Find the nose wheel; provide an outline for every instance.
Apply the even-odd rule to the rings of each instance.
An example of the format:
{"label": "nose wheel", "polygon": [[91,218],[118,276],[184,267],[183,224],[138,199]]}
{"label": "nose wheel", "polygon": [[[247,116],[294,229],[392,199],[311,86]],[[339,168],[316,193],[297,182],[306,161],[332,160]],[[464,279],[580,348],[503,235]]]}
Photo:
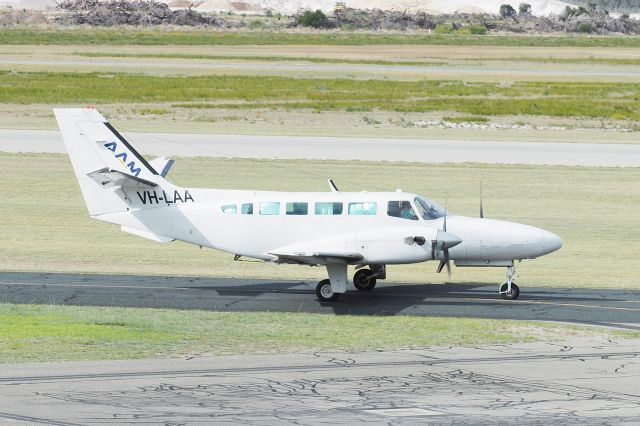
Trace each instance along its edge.
{"label": "nose wheel", "polygon": [[513,282],[509,285],[508,281],[507,283],[503,283],[500,288],[500,293],[503,299],[508,300],[514,300],[518,298],[520,291],[519,292],[519,287]]}
{"label": "nose wheel", "polygon": [[500,287],[499,293],[500,293],[503,299],[508,300],[514,300],[518,298],[520,292],[518,286],[513,282],[513,278],[515,274],[515,267],[510,265],[507,269],[507,282],[503,283]]}

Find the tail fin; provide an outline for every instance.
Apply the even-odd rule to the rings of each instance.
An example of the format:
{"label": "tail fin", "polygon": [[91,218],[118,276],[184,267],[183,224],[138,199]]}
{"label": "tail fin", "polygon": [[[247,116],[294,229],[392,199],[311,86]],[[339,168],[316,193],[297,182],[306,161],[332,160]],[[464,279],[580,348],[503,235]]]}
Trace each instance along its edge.
{"label": "tail fin", "polygon": [[90,215],[94,217],[104,214],[128,211],[126,189],[152,187],[167,183],[164,179],[135,149],[121,134],[117,132],[98,111],[92,108],[83,109],[54,109],[55,116]]}

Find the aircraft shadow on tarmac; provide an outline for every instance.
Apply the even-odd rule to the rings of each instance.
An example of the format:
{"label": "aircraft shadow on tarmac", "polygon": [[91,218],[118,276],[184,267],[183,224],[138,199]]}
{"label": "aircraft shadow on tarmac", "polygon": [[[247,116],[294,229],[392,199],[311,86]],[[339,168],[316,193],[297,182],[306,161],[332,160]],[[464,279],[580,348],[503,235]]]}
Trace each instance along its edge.
{"label": "aircraft shadow on tarmac", "polygon": [[111,306],[186,309],[219,311],[306,312],[345,315],[390,315],[447,316],[523,320],[541,320],[619,326],[640,331],[640,291],[628,290],[539,287],[524,285],[519,299],[515,301],[503,300],[498,293],[496,284],[488,283],[428,284],[398,283],[381,283],[371,291],[358,291],[352,288],[332,303],[318,302],[315,293],[315,283],[307,281],[166,276],[105,275],[98,274],[0,273],[0,301],[7,303],[46,303],[66,305]]}
{"label": "aircraft shadow on tarmac", "polygon": [[[612,325],[637,323],[638,312],[621,309],[627,301],[640,299],[640,292],[625,290],[555,288],[526,287],[517,301],[503,300],[497,291],[497,286],[484,283],[474,283],[437,285],[404,283],[379,286],[369,292],[350,290],[335,302],[327,303],[319,302],[313,293],[313,289],[307,282],[266,282],[262,281],[243,285],[225,286],[193,286],[193,290],[214,290],[219,296],[252,299],[251,310],[323,312],[332,312],[339,315],[399,315],[476,317],[492,319],[543,320],[602,325]],[[249,305],[241,302],[229,306],[229,310],[244,311]],[[640,326],[627,325],[623,327],[640,331]]]}

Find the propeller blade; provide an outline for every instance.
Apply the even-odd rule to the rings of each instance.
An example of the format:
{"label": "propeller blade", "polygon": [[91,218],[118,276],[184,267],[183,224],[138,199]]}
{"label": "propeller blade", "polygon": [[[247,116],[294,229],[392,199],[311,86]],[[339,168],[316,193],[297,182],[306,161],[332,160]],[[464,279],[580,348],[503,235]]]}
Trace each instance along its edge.
{"label": "propeller blade", "polygon": [[446,265],[448,275],[448,279],[451,280],[451,269],[450,262],[447,258]]}
{"label": "propeller blade", "polygon": [[444,216],[443,227],[443,231],[447,232],[447,211],[448,197],[446,192],[445,195],[445,201]]}
{"label": "propeller blade", "polygon": [[443,249],[444,255],[444,259],[440,260],[439,264],[437,268],[437,273],[441,273],[444,268],[445,267],[446,267],[449,280],[451,279],[451,268],[448,249]]}
{"label": "propeller blade", "polygon": [[484,218],[483,207],[483,183],[481,179],[480,184],[480,218]]}
{"label": "propeller blade", "polygon": [[[448,195],[445,191],[445,203],[443,223],[443,229],[437,231],[436,241],[434,243],[434,248],[437,246],[442,249],[444,255],[444,259],[440,260],[436,273],[440,273],[446,265],[449,281],[451,278],[451,269],[449,253],[448,249],[461,243],[462,239],[453,234],[447,232],[447,215]],[[434,258],[435,256],[435,250],[434,252]]]}

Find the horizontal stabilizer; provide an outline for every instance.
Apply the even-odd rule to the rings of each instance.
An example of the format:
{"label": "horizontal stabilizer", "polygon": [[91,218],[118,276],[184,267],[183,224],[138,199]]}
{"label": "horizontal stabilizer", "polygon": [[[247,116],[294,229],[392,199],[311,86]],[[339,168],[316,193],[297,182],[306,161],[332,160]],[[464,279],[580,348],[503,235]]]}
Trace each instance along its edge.
{"label": "horizontal stabilizer", "polygon": [[128,233],[138,236],[146,238],[154,241],[163,243],[166,242],[174,241],[174,239],[159,235],[153,233],[149,231],[145,231],[129,227],[121,226],[121,230]]}
{"label": "horizontal stabilizer", "polygon": [[134,189],[157,187],[156,183],[119,171],[107,168],[105,168],[87,174],[89,177],[104,188],[119,187]]}
{"label": "horizontal stabilizer", "polygon": [[165,157],[160,157],[150,161],[149,163],[154,169],[159,171],[159,173],[162,177],[166,177],[174,162],[174,159],[169,159]]}

